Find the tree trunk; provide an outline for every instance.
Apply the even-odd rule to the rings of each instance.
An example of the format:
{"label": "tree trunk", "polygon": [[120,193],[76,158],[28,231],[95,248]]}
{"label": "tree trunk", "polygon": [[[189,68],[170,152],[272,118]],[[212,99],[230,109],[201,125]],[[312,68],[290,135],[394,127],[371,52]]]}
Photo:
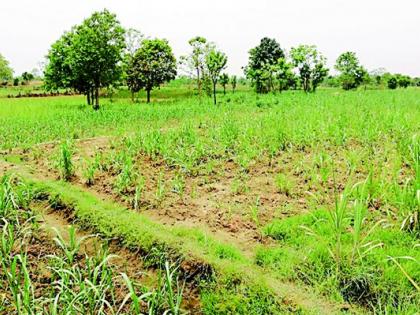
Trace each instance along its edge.
{"label": "tree trunk", "polygon": [[131,91],[131,99],[134,104],[134,91]]}
{"label": "tree trunk", "polygon": [[90,107],[91,103],[91,97],[90,92],[89,90],[86,94],[87,98],[87,103]]}
{"label": "tree trunk", "polygon": [[224,91],[224,95],[226,95],[226,86],[224,85],[223,87]]}
{"label": "tree trunk", "polygon": [[216,92],[216,83],[218,82],[213,82],[213,93],[214,105],[217,105]]}
{"label": "tree trunk", "polygon": [[95,95],[95,103],[93,107],[94,110],[98,110],[100,106],[99,103],[99,88],[97,87],[96,86],[94,91]]}
{"label": "tree trunk", "polygon": [[150,91],[151,93],[150,89],[147,89],[147,103],[150,103]]}
{"label": "tree trunk", "polygon": [[90,93],[91,104],[92,106],[95,98],[94,94],[94,90],[92,89],[87,93]]}

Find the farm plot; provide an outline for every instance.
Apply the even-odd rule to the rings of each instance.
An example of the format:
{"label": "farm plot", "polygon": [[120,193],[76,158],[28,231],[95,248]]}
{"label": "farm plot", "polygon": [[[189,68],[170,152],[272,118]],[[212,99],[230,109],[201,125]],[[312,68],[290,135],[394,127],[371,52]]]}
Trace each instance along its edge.
{"label": "farm plot", "polygon": [[[25,112],[31,105],[29,100],[19,100],[23,111],[11,111],[6,105],[1,117],[4,170],[19,174],[48,195],[47,201],[50,205],[56,201],[67,210],[67,219],[108,238],[118,238],[125,247],[138,251],[140,257],[151,259],[155,267],[164,266],[163,261],[177,261],[183,278],[191,291],[197,289],[201,311],[206,314],[255,312],[263,314],[293,312],[312,313],[351,312],[390,312],[412,314],[419,304],[419,213],[420,165],[419,123],[420,119],[419,90],[403,91],[365,91],[350,93],[322,91],[316,95],[305,95],[289,92],[281,95],[253,96],[243,92],[222,98],[218,107],[189,98],[177,102],[169,98],[151,106],[126,104],[127,100],[117,99],[95,114],[77,105],[78,97],[37,101],[36,112],[32,117]],[[185,303],[184,309],[194,313],[190,306],[196,303]]]}

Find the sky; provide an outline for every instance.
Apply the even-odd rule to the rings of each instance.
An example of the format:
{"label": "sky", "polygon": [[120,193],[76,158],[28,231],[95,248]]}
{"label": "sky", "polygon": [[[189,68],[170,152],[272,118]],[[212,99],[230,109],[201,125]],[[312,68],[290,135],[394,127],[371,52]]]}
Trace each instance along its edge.
{"label": "sky", "polygon": [[81,22],[93,12],[106,8],[115,13],[124,27],[137,29],[147,36],[168,39],[177,57],[189,52],[188,40],[195,36],[203,36],[213,42],[228,55],[228,72],[241,75],[243,66],[247,64],[249,49],[257,45],[262,37],[271,37],[276,39],[286,51],[299,44],[315,44],[322,53],[327,57],[329,66],[333,66],[339,54],[345,51],[354,51],[363,65],[369,70],[384,68],[393,73],[401,73],[420,77],[420,0],[240,0],[236,1],[232,0],[99,0],[0,0],[0,53],[8,59],[16,75],[40,66],[52,43],[60,37],[64,31]]}

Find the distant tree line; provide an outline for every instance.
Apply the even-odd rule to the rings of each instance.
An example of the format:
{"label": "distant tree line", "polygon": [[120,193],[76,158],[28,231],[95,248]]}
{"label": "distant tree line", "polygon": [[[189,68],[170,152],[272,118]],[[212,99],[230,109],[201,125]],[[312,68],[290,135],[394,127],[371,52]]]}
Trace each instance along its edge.
{"label": "distant tree line", "polygon": [[[95,109],[99,109],[100,89],[110,89],[123,85],[128,86],[134,102],[136,93],[142,90],[146,91],[146,100],[150,103],[152,90],[176,78],[179,66],[189,77],[194,79],[197,92],[200,98],[204,95],[211,96],[217,105],[217,85],[222,86],[224,95],[230,86],[233,94],[241,80],[234,76],[230,76],[225,72],[228,60],[226,54],[219,50],[215,44],[200,36],[192,38],[189,42],[191,52],[177,61],[167,40],[146,38],[137,30],[123,28],[115,15],[107,10],[94,13],[80,24],[73,27],[62,35],[51,47],[46,57],[47,61],[43,75],[45,88],[52,92],[62,89],[75,91],[86,96],[87,103]],[[326,65],[326,59],[314,45],[301,45],[291,48],[289,52],[283,49],[275,39],[265,37],[261,39],[260,43],[249,51],[249,62],[244,68],[245,78],[255,89],[256,93],[280,92],[291,89],[301,89],[307,93],[313,93],[321,85],[336,87],[341,87],[345,90],[356,89],[362,85],[384,86],[390,89],[405,88],[411,85],[420,86],[420,79],[398,74],[393,75],[381,69],[370,73],[362,66],[354,52],[345,52],[338,57],[335,66],[338,75],[329,75],[329,70]],[[12,79],[14,85],[27,84],[40,76],[36,71],[25,72],[19,77],[13,77],[13,72],[7,60],[0,53],[0,84],[7,85]]]}

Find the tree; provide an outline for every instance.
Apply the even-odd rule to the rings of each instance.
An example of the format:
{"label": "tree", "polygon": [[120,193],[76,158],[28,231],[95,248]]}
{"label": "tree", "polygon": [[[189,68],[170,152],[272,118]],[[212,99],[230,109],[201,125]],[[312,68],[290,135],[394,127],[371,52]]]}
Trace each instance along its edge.
{"label": "tree", "polygon": [[224,92],[224,96],[226,93],[226,85],[229,84],[230,79],[228,74],[224,73],[220,76],[220,83],[223,87]]}
{"label": "tree", "polygon": [[368,72],[359,64],[359,60],[354,52],[345,52],[339,56],[336,62],[335,68],[341,73],[339,77],[342,87],[345,90],[355,89],[362,84]]}
{"label": "tree", "polygon": [[388,88],[391,89],[396,89],[398,86],[398,81],[396,77],[394,76],[392,76],[388,79],[387,84]]}
{"label": "tree", "polygon": [[24,72],[21,76],[24,84],[28,84],[30,81],[34,80],[35,76],[31,73],[28,72]]}
{"label": "tree", "polygon": [[217,104],[216,91],[216,86],[218,81],[220,77],[221,72],[226,68],[227,60],[227,56],[223,53],[214,49],[207,55],[206,64],[209,75],[210,78],[213,84],[213,97],[215,106]]}
{"label": "tree", "polygon": [[231,78],[231,82],[232,88],[233,93],[235,93],[237,85],[237,78],[234,74]]}
{"label": "tree", "polygon": [[396,77],[398,82],[398,86],[403,88],[407,88],[411,83],[412,81],[410,77],[406,75],[397,75]]}
{"label": "tree", "polygon": [[138,30],[133,28],[129,28],[125,33],[125,38],[126,46],[125,51],[126,55],[131,56],[129,57],[134,57],[135,54],[140,47],[142,42],[144,39],[144,35]]}
{"label": "tree", "polygon": [[154,87],[158,87],[162,84],[175,78],[177,73],[176,68],[176,60],[171,48],[166,40],[156,39],[143,40],[142,44],[136,53],[130,64],[127,75],[127,83],[131,91],[137,92],[141,89],[145,89],[147,93],[147,103],[150,103],[150,93]]}
{"label": "tree", "polygon": [[209,79],[206,67],[206,62],[208,54],[216,47],[212,42],[208,42],[206,38],[199,36],[193,38],[188,42],[192,49],[192,52],[187,56],[181,56],[181,63],[185,68],[189,75],[196,78],[197,88],[198,95],[201,96],[203,89],[208,92],[208,85]]}
{"label": "tree", "polygon": [[326,58],[321,54],[317,50],[316,46],[312,45],[302,45],[291,49],[291,55],[294,65],[298,69],[300,81],[303,89],[306,92],[314,92],[318,86],[324,79],[328,74],[328,70],[326,67]]}
{"label": "tree", "polygon": [[[125,35],[125,39],[126,47],[124,51],[123,69],[122,74],[122,81],[124,81],[127,85],[127,73],[130,63],[138,49],[139,49],[144,38],[144,36],[139,30],[132,28],[130,28],[126,30]],[[132,100],[134,100],[134,93],[132,93]]]}
{"label": "tree", "polygon": [[255,86],[257,93],[268,93],[273,88],[272,79],[273,79],[272,66],[277,64],[278,60],[285,57],[285,53],[281,48],[279,43],[274,39],[265,37],[261,40],[259,45],[249,51],[249,62],[245,70],[246,76],[252,81]]}
{"label": "tree", "polygon": [[278,86],[278,90],[281,92],[290,88],[291,87],[295,87],[296,85],[296,76],[293,71],[293,64],[288,62],[287,62],[286,58],[280,58],[277,62],[273,67],[274,76]]}
{"label": "tree", "polygon": [[[72,41],[75,34],[74,28],[69,32],[64,33],[61,38],[52,45],[47,56],[47,63],[44,72],[44,76],[45,80],[44,83],[47,90],[58,90],[64,88],[72,88],[81,93],[86,94],[88,89],[87,90],[88,82],[84,83],[79,86],[76,85],[77,77],[71,67],[70,53],[72,48]],[[90,106],[90,92],[87,94],[88,98],[88,103]]]}
{"label": "tree", "polygon": [[121,78],[122,71],[123,51],[125,47],[124,29],[121,26],[115,15],[106,10],[95,13],[80,25],[73,27],[71,31],[64,34],[57,42],[53,44],[47,57],[48,61],[45,71],[45,81],[47,89],[71,88],[86,95],[88,104],[94,103],[92,108],[99,109],[99,90],[117,83]]}
{"label": "tree", "polygon": [[13,71],[11,67],[10,68],[9,63],[0,53],[0,81],[6,82],[12,79],[13,77]]}
{"label": "tree", "polygon": [[373,78],[375,83],[379,86],[382,85],[382,84],[384,80],[384,76],[387,72],[385,68],[378,68],[373,70],[369,73],[372,78]]}

